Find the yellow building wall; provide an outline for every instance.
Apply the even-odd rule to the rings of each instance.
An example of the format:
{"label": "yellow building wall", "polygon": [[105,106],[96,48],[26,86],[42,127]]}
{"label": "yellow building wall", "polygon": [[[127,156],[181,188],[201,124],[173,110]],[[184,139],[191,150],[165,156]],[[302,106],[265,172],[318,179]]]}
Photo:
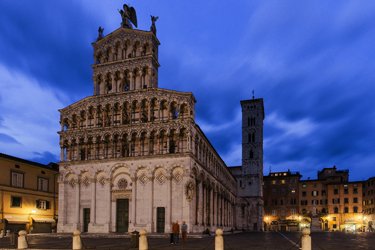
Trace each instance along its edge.
{"label": "yellow building wall", "polygon": [[[28,163],[21,159],[18,160],[11,157],[0,155],[0,166],[1,170],[0,177],[0,229],[4,229],[6,220],[3,219],[10,219],[14,218],[21,219],[26,219],[30,222],[27,225],[27,231],[32,225],[32,217],[39,218],[57,219],[58,197],[57,198],[58,190],[57,180],[59,171],[43,167],[37,164],[33,165],[32,162]],[[23,187],[13,187],[11,181],[11,171],[23,173],[24,177]],[[38,190],[38,177],[48,179],[48,191],[42,191]],[[21,207],[11,207],[11,196],[21,197],[22,201]],[[38,200],[42,200],[49,201],[50,207],[49,209],[38,209],[36,202]]]}

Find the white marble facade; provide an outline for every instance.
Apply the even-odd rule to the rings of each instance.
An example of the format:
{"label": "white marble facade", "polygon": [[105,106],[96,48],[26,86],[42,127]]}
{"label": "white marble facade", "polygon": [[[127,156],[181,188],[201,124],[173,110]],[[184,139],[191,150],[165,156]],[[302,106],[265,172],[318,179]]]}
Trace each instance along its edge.
{"label": "white marble facade", "polygon": [[[59,190],[59,213],[58,232],[72,232],[75,228],[84,231],[83,209],[90,208],[90,221],[87,232],[98,233],[116,232],[116,203],[118,199],[129,199],[129,218],[128,231],[145,229],[149,232],[157,232],[157,207],[165,207],[165,232],[169,232],[172,221],[187,221],[190,231],[201,232],[207,228],[213,230],[218,227],[229,230],[234,226],[235,196],[224,191],[226,188],[212,176],[204,170],[191,157],[167,157],[163,159],[149,159],[117,162],[115,161],[97,164],[84,164],[77,166],[62,167],[60,171]],[[203,182],[200,178],[204,178]]]}
{"label": "white marble facade", "polygon": [[94,95],[87,97],[60,110],[61,131],[59,131],[61,152],[59,188],[58,232],[71,232],[76,229],[93,233],[124,232],[145,229],[149,232],[169,233],[172,221],[186,221],[190,232],[202,232],[207,229],[212,231],[219,227],[225,230],[236,229],[253,229],[254,215],[259,222],[259,203],[255,206],[254,200],[248,197],[238,197],[238,181],[213,147],[195,121],[195,99],[192,93],[158,88],[158,49],[159,43],[154,30],[146,31],[121,27],[106,36],[99,35],[98,40],[93,43],[94,53],[93,76]]}

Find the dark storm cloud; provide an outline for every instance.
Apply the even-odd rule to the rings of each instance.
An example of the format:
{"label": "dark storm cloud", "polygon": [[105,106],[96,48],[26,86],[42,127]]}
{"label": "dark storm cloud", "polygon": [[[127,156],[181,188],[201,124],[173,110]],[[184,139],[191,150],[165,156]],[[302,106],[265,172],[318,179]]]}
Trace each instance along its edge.
{"label": "dark storm cloud", "polygon": [[46,151],[44,152],[33,152],[34,156],[31,158],[29,160],[37,162],[44,164],[48,164],[49,163],[54,162],[54,163],[59,161],[58,157],[54,154],[50,152]]}
{"label": "dark storm cloud", "polygon": [[[371,95],[375,90],[375,79],[373,58],[375,51],[371,43],[375,38],[375,23],[369,14],[375,5],[369,3],[366,9],[358,4],[349,3],[338,6],[333,2],[323,4],[310,2],[306,7],[299,4],[293,6],[294,11],[290,14],[290,5],[273,2],[254,7],[249,29],[244,29],[246,34],[239,46],[235,47],[232,40],[223,39],[227,44],[226,50],[211,54],[213,61],[204,57],[213,46],[206,42],[207,51],[196,46],[197,57],[189,60],[195,61],[201,68],[194,65],[187,69],[182,77],[182,85],[188,85],[189,75],[193,75],[191,86],[197,93],[197,116],[201,121],[209,123],[213,126],[218,126],[236,117],[233,113],[238,111],[239,100],[249,98],[251,89],[255,88],[257,96],[264,97],[266,110],[265,137],[270,143],[265,143],[265,163],[288,168],[295,168],[314,177],[317,169],[336,165],[340,168],[349,168],[353,178],[362,178],[374,174],[371,161],[375,160],[371,153],[375,149],[374,120],[374,107]],[[223,155],[230,154],[232,144],[240,145],[239,122],[220,131],[205,131],[213,143]],[[278,118],[289,124],[288,133],[267,119],[270,114],[277,114]],[[313,127],[310,132],[300,135],[292,132],[298,129],[306,132],[310,128],[296,127],[300,121],[306,121],[307,127]],[[240,162],[231,162],[231,158],[226,158],[229,164],[236,165]],[[222,78],[220,72],[227,72]],[[362,158],[368,161],[357,161]]]}
{"label": "dark storm cloud", "polygon": [[76,1],[6,1],[0,1],[0,31],[2,35],[0,42],[1,63],[5,64],[9,67],[20,70],[41,81],[49,84],[56,88],[72,93],[72,96],[86,94],[91,90],[90,77],[91,50],[90,43],[95,35],[96,30],[86,29],[93,21],[92,19]]}
{"label": "dark storm cloud", "polygon": [[[257,97],[263,97],[266,111],[264,153],[265,173],[271,165],[274,170],[297,169],[305,176],[315,177],[317,169],[335,165],[339,168],[350,169],[352,179],[361,179],[375,174],[373,169],[375,144],[375,114],[373,94],[375,90],[375,48],[372,44],[375,39],[375,21],[373,17],[375,6],[374,1],[269,1],[152,1],[130,2],[137,10],[140,29],[149,29],[149,14],[158,15],[158,37],[161,42],[159,53],[159,87],[192,92],[196,98],[196,118],[202,129],[228,165],[239,165],[241,161],[241,118],[240,100],[251,98],[253,88]],[[118,27],[119,17],[116,9],[122,6],[122,1],[6,1],[0,1],[0,63],[36,79],[41,86],[60,90],[55,96],[67,96],[66,105],[92,92],[91,72],[92,54],[91,42],[95,39],[97,26],[105,24],[105,35]],[[58,150],[58,142],[55,150],[43,149],[38,158],[51,160]]]}
{"label": "dark storm cloud", "polygon": [[2,133],[0,133],[0,142],[4,143],[19,144],[20,144],[16,139],[12,137]]}

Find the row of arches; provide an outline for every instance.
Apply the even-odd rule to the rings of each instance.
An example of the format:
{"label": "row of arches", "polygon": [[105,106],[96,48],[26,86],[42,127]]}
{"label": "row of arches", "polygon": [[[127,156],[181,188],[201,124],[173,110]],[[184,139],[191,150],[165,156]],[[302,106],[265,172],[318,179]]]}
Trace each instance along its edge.
{"label": "row of arches", "polygon": [[194,154],[197,158],[200,163],[204,166],[206,166],[207,170],[220,180],[225,181],[232,184],[233,189],[236,185],[234,178],[229,171],[226,166],[222,161],[217,154],[205,140],[200,136],[196,133],[194,140]]}
{"label": "row of arches", "polygon": [[106,134],[103,136],[95,136],[79,137],[62,141],[61,158],[64,161],[73,161],[96,160],[114,158],[134,157],[138,156],[157,155],[180,153],[183,153],[189,151],[189,136],[185,127],[180,129],[171,129],[167,132],[166,130],[154,131],[148,132],[144,131],[139,133],[135,132],[121,134]]}
{"label": "row of arches", "polygon": [[142,67],[137,67],[123,70],[123,71],[118,70],[114,71],[109,71],[105,73],[99,73],[95,74],[94,79],[94,91],[95,95],[104,94],[117,93],[150,88],[157,88],[157,70],[150,66],[144,66]]}
{"label": "row of arches", "polygon": [[[195,225],[206,226],[217,226],[234,227],[234,218],[236,205],[235,200],[235,196],[228,191],[231,189],[230,185],[225,187],[217,183],[217,181],[213,180],[207,175],[203,172],[199,173],[197,169],[193,167],[192,174],[195,180],[195,216],[194,221]],[[220,182],[223,183],[228,183],[224,182]],[[235,190],[231,190],[232,192]]]}
{"label": "row of arches", "polygon": [[92,182],[103,185],[110,183],[110,187],[114,190],[128,190],[132,188],[132,182],[137,181],[137,180],[144,184],[144,176],[149,180],[153,179],[158,181],[161,185],[164,183],[160,180],[156,180],[162,175],[166,179],[171,179],[180,184],[185,173],[184,169],[179,165],[171,167],[162,166],[162,165],[153,167],[152,170],[142,166],[139,166],[134,169],[124,164],[115,164],[110,170],[110,171],[87,169],[82,170],[77,173],[69,170],[67,171],[63,171],[58,182],[68,184],[73,187],[77,184],[82,184],[87,187]]}
{"label": "row of arches", "polygon": [[70,116],[62,118],[61,127],[62,132],[72,129],[80,129],[100,127],[107,127],[152,122],[173,120],[189,118],[192,114],[192,110],[186,102],[168,101],[165,99],[159,100],[156,98],[150,98],[152,99],[147,99],[128,101],[122,103],[118,102],[95,106],[90,106],[86,109],[71,114]]}
{"label": "row of arches", "polygon": [[153,55],[157,60],[157,47],[152,45],[150,42],[143,42],[139,40],[136,40],[132,42],[129,40],[122,41],[118,39],[113,42],[113,45],[109,44],[95,51],[94,56],[95,64],[99,64],[122,60],[144,56]]}

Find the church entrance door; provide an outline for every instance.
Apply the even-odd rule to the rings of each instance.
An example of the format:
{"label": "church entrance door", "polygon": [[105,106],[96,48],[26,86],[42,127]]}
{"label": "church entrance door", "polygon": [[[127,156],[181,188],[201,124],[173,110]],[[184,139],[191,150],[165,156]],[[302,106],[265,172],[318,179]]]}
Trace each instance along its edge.
{"label": "church entrance door", "polygon": [[165,231],[165,207],[157,207],[157,233],[164,233]]}
{"label": "church entrance door", "polygon": [[90,208],[83,208],[83,232],[88,232],[88,227],[90,220]]}
{"label": "church entrance door", "polygon": [[116,206],[116,232],[120,232],[122,233],[124,232],[128,232],[129,222],[129,199],[117,199]]}

